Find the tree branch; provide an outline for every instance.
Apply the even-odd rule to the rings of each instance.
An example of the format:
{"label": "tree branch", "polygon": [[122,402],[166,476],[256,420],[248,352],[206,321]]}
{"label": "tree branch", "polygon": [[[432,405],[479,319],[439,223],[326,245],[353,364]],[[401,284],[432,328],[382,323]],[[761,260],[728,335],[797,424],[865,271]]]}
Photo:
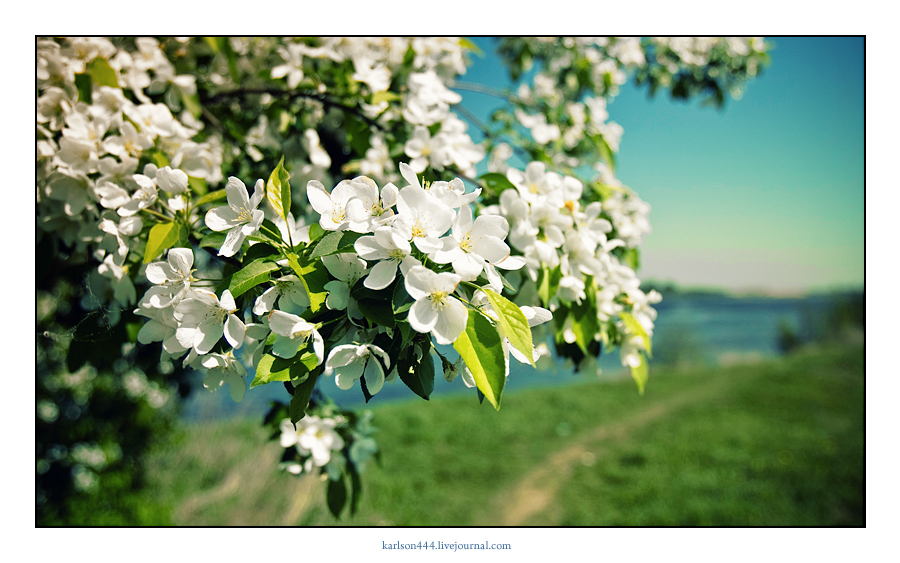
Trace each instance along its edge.
{"label": "tree branch", "polygon": [[240,89],[220,92],[208,97],[201,94],[201,101],[205,104],[216,104],[231,98],[243,98],[247,96],[267,94],[276,97],[287,97],[288,99],[301,98],[316,100],[323,104],[327,108],[334,108],[352,114],[366,122],[370,126],[386,132],[386,128],[375,120],[365,115],[359,108],[342,104],[336,100],[318,92],[306,90],[284,90],[277,88],[242,88]]}

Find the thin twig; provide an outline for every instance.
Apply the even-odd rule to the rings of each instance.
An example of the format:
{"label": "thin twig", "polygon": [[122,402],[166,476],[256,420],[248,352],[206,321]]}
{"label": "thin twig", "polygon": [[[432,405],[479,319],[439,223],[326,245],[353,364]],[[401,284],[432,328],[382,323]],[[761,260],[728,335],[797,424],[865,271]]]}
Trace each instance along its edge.
{"label": "thin twig", "polygon": [[472,91],[487,94],[509,102],[511,101],[508,94],[498,89],[475,83],[470,83],[462,81],[453,81],[447,86],[452,89],[458,89]]}

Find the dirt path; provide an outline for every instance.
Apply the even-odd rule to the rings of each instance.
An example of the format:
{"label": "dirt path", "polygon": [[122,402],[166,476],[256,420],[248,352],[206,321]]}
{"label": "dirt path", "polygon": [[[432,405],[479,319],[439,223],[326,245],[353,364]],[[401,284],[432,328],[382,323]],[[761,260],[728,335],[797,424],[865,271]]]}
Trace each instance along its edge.
{"label": "dirt path", "polygon": [[[592,463],[604,454],[604,444],[623,441],[632,433],[686,406],[708,400],[724,392],[728,386],[728,381],[718,379],[702,386],[695,387],[649,406],[616,423],[602,425],[584,433],[568,446],[551,454],[545,461],[523,477],[513,486],[495,497],[494,505],[500,509],[490,520],[495,525],[511,526],[551,524],[556,516],[547,512],[562,485],[569,479],[580,462]],[[536,516],[542,516],[538,522]]]}

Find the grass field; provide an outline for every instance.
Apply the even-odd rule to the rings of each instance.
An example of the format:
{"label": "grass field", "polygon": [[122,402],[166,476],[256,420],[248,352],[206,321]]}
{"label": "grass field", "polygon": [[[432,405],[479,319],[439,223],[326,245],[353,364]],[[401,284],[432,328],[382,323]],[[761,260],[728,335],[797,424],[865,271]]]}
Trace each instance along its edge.
{"label": "grass field", "polygon": [[323,482],[281,473],[276,468],[280,447],[267,441],[258,420],[233,420],[186,426],[174,446],[151,456],[151,496],[172,508],[171,525],[302,525],[411,526],[532,525],[599,526],[607,525],[796,526],[865,525],[864,418],[864,360],[862,348],[807,351],[772,362],[684,372],[654,369],[645,396],[639,397],[631,380],[527,391],[506,395],[500,413],[470,397],[455,397],[372,406],[383,456],[382,466],[371,464],[364,476],[364,492],[358,514],[335,520],[325,508]]}

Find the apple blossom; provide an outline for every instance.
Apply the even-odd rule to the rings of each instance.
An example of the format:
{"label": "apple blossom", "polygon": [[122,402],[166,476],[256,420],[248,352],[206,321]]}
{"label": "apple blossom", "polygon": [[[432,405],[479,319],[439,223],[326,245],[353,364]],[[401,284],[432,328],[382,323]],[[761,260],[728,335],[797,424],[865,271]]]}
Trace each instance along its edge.
{"label": "apple blossom", "polygon": [[257,209],[265,193],[263,180],[257,180],[252,198],[248,197],[246,187],[238,178],[230,177],[225,187],[228,205],[211,209],[206,215],[206,223],[209,228],[215,231],[228,231],[226,238],[219,252],[220,256],[233,256],[240,248],[246,236],[254,234],[259,228],[264,218],[264,211]]}

